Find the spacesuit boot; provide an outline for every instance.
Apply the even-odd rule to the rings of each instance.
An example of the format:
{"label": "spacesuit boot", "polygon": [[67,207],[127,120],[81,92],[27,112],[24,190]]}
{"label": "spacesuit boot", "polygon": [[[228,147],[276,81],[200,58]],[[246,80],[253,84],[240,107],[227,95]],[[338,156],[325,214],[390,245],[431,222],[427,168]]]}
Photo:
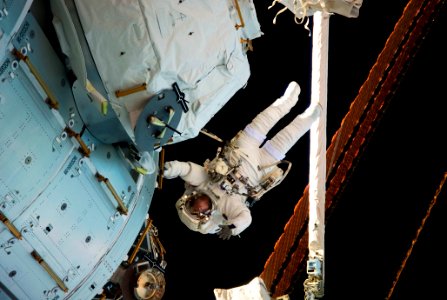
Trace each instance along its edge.
{"label": "spacesuit boot", "polygon": [[290,83],[289,84],[283,96],[282,96],[275,101],[272,105],[274,107],[283,107],[288,111],[296,104],[299,98],[298,97],[301,91],[300,86],[294,81]]}

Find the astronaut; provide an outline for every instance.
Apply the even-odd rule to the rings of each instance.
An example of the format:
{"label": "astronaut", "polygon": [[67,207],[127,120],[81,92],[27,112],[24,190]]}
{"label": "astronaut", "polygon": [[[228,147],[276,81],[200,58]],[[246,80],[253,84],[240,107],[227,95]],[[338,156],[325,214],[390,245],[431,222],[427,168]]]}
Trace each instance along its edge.
{"label": "astronaut", "polygon": [[[301,114],[269,140],[265,141],[267,133],[282,117],[286,115],[297,102],[300,91],[299,85],[295,82],[290,82],[284,94],[257,116],[229,142],[223,147],[218,148],[217,154],[212,160],[207,159],[203,166],[191,162],[171,161],[165,162],[163,174],[166,179],[181,177],[185,182],[185,192],[175,204],[181,221],[190,229],[205,234],[218,234],[219,238],[226,240],[238,235],[250,225],[252,220],[248,198],[258,201],[268,191],[279,184],[287,174],[292,164],[284,159],[287,153],[291,148],[310,128],[312,124],[319,116],[321,112],[321,107],[319,103],[312,104]],[[279,167],[284,163],[288,168]]]}

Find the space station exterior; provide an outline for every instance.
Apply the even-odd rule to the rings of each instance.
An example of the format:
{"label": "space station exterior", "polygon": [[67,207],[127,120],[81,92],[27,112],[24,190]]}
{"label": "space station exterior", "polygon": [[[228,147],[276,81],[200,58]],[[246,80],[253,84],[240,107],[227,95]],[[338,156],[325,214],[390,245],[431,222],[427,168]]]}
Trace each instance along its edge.
{"label": "space station exterior", "polygon": [[244,87],[251,73],[246,54],[251,39],[259,37],[261,33],[252,1],[240,1],[236,8],[233,1],[170,1],[53,0],[49,1],[5,0],[0,5],[0,299],[92,299],[99,295],[106,296],[111,283],[120,286],[124,295],[126,290],[136,299],[160,299],[163,295],[166,262],[145,257],[134,260],[138,246],[150,225],[149,211],[154,191],[157,187],[161,151],[164,145],[194,138],[219,109],[240,89]]}

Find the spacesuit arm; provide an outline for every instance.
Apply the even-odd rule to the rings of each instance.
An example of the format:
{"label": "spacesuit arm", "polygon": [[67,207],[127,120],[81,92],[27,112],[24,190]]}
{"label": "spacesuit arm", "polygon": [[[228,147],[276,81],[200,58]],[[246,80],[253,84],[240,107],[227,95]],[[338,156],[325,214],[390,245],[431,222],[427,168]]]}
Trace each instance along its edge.
{"label": "spacesuit arm", "polygon": [[228,221],[229,224],[232,224],[236,227],[232,229],[232,234],[234,235],[238,235],[243,231],[249,226],[250,226],[252,218],[250,212],[247,207],[247,211],[241,211],[241,212],[236,218],[229,220]]}
{"label": "spacesuit arm", "polygon": [[189,172],[184,175],[179,176],[185,181],[185,182],[193,186],[197,186],[208,180],[208,175],[203,166],[197,164],[192,162],[188,162],[189,168]]}
{"label": "spacesuit arm", "polygon": [[168,179],[172,179],[178,177],[182,178],[185,182],[193,186],[198,186],[209,178],[203,166],[201,166],[192,162],[183,162],[175,160],[173,161],[169,161],[165,163],[164,168],[164,177]]}
{"label": "spacesuit arm", "polygon": [[238,214],[234,215],[227,219],[227,224],[232,224],[236,227],[232,229],[232,235],[234,236],[238,235],[247,228],[248,228],[252,221],[252,217],[249,208],[242,204],[241,209],[238,213]]}

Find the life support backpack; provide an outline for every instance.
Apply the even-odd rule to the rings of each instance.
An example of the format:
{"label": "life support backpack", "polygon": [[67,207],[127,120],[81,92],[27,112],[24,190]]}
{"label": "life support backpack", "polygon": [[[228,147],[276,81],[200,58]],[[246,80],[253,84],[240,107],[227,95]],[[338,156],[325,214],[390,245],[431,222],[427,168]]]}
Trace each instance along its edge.
{"label": "life support backpack", "polygon": [[[278,161],[272,164],[264,166],[258,166],[259,171],[265,169],[272,168],[272,170],[263,177],[257,185],[253,186],[250,184],[248,178],[243,176],[239,170],[242,160],[242,154],[234,142],[235,138],[223,147],[218,148],[216,156],[211,160],[207,159],[204,164],[204,167],[211,181],[218,184],[220,188],[224,190],[229,194],[238,194],[250,197],[255,201],[252,204],[260,199],[263,195],[274,187],[281,183],[288,174],[292,165],[291,162],[284,160]],[[282,164],[288,164],[284,171],[279,165]]]}

